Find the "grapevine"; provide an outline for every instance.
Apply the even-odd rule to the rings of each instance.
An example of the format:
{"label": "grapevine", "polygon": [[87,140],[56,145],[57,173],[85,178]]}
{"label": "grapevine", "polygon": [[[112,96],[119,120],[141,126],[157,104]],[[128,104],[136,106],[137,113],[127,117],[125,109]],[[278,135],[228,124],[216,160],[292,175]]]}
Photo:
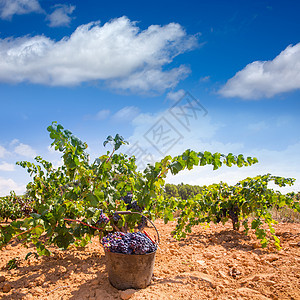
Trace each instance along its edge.
{"label": "grapevine", "polygon": [[[52,140],[51,146],[57,151],[62,152],[63,165],[57,168],[38,155],[33,162],[23,161],[16,163],[26,170],[32,177],[32,181],[28,183],[26,194],[32,201],[30,214],[23,219],[17,219],[0,228],[0,248],[16,237],[22,240],[24,244],[31,242],[36,246],[39,255],[49,255],[48,245],[55,245],[62,249],[66,249],[71,245],[85,246],[95,234],[101,238],[106,235],[117,231],[128,232],[133,232],[137,227],[142,228],[146,226],[146,222],[139,213],[142,212],[148,219],[162,218],[166,221],[173,219],[173,212],[178,206],[175,200],[166,203],[163,190],[166,176],[170,172],[174,175],[185,169],[190,170],[197,166],[212,165],[215,170],[223,165],[230,166],[235,165],[239,167],[248,166],[257,163],[257,159],[240,155],[214,153],[206,152],[197,152],[189,149],[180,155],[173,157],[167,156],[153,165],[148,165],[144,171],[138,171],[134,158],[118,152],[119,148],[128,143],[118,134],[114,137],[108,136],[103,145],[111,144],[113,149],[105,154],[97,157],[92,163],[86,151],[88,145],[75,136],[61,125],[54,122],[47,128]],[[117,213],[129,210],[137,213],[128,215]]]}
{"label": "grapevine", "polygon": [[[268,188],[268,183],[272,181],[279,186],[293,185],[295,179],[276,176],[269,174],[244,179],[233,186],[226,185],[226,183],[214,184],[203,188],[200,193],[193,197],[188,199],[182,199],[177,202],[177,209],[181,209],[181,213],[177,221],[176,229],[173,233],[177,239],[184,238],[186,234],[192,231],[192,227],[199,224],[212,222],[217,223],[222,222],[223,224],[230,219],[234,230],[239,230],[242,222],[246,234],[249,232],[250,228],[255,231],[256,236],[260,239],[262,247],[266,247],[271,239],[278,250],[280,247],[280,242],[272,225],[277,223],[272,217],[269,208],[286,206],[300,212],[300,208],[299,201],[292,195],[284,195],[279,192],[272,189]],[[262,228],[263,223],[268,224],[269,232]]]}

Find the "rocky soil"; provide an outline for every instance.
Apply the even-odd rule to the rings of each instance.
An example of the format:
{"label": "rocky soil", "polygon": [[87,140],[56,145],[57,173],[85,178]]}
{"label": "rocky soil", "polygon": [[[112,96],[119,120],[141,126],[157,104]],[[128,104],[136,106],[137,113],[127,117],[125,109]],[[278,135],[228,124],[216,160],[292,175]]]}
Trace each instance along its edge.
{"label": "rocky soil", "polygon": [[[174,227],[175,223],[164,225],[161,220],[156,220],[156,224],[161,236],[161,244],[156,256],[153,278],[150,285],[146,289],[119,291],[110,285],[105,267],[105,259],[104,252],[97,237],[84,249],[73,248],[67,251],[52,249],[53,255],[49,257],[43,257],[35,258],[33,254],[25,261],[25,256],[30,251],[34,252],[34,248],[26,248],[16,241],[1,250],[0,271],[0,299],[7,299],[91,299],[103,300],[118,299],[147,299],[151,300],[160,299],[254,299],[262,300],[267,299],[300,299],[300,224],[278,224],[274,226],[282,244],[282,250],[277,251],[271,247],[267,249],[261,249],[257,240],[251,232],[248,237],[241,233],[231,230],[230,224],[222,225],[212,225],[208,228],[198,225],[186,239],[178,242],[171,237],[170,233]],[[12,258],[17,258],[17,269],[7,270],[7,264]]]}

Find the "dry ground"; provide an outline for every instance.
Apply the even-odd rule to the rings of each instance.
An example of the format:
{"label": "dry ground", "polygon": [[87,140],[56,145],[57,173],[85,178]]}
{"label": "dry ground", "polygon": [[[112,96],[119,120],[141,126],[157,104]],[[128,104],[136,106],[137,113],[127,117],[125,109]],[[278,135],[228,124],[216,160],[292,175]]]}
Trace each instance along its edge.
{"label": "dry ground", "polygon": [[[130,299],[177,299],[270,299],[300,299],[300,224],[286,224],[280,223],[274,226],[282,244],[282,250],[277,251],[272,248],[264,249],[259,248],[259,244],[253,234],[245,237],[242,233],[231,231],[230,224],[222,225],[211,225],[208,229],[198,225],[185,240],[178,242],[171,237],[170,233],[174,226],[174,222],[164,225],[161,220],[156,220],[156,224],[161,236],[161,244],[156,256],[153,278],[150,285],[144,289],[135,291]],[[76,300],[89,299],[121,299],[121,292],[110,285],[105,267],[105,259],[103,250],[99,243],[99,239],[95,238],[85,249],[71,249],[67,251],[60,251],[52,248],[54,256],[25,259],[26,254],[34,249],[26,249],[16,242],[9,245],[0,252],[0,299],[72,299]],[[9,271],[6,266],[8,261],[19,256],[19,267]],[[3,292],[10,288],[10,292]]]}

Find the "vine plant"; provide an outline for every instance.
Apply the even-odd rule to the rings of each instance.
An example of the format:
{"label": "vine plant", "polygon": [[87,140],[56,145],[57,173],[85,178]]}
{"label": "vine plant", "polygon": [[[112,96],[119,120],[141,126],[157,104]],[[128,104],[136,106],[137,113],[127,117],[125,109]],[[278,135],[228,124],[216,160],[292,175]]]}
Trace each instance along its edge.
{"label": "vine plant", "polygon": [[[214,222],[215,223],[223,222],[224,225],[230,218],[234,230],[239,230],[242,222],[246,235],[250,229],[249,222],[257,237],[261,242],[262,247],[266,247],[271,239],[278,250],[280,247],[280,242],[272,225],[277,223],[272,217],[270,210],[273,207],[281,207],[286,206],[300,212],[300,207],[299,200],[295,199],[292,194],[288,195],[283,195],[278,191],[268,188],[268,183],[272,182],[281,187],[294,184],[295,179],[276,176],[267,174],[262,176],[257,176],[253,178],[246,178],[232,187],[225,183],[215,184],[203,187],[200,193],[194,197],[186,200],[179,199],[176,203],[176,208],[182,210],[178,219],[176,228],[173,233],[177,239],[184,238],[187,232],[191,232],[192,227],[197,224]],[[264,223],[268,225],[268,231],[262,227]]]}
{"label": "vine plant", "polygon": [[[173,211],[179,205],[174,202],[167,203],[163,196],[163,188],[168,172],[175,174],[185,169],[191,170],[196,166],[212,165],[214,170],[224,165],[230,166],[235,165],[239,167],[251,165],[257,163],[257,159],[240,155],[200,152],[189,150],[175,157],[167,156],[153,165],[148,165],[143,172],[137,170],[135,158],[116,152],[123,145],[128,143],[119,135],[108,137],[103,145],[112,144],[113,150],[97,158],[91,163],[86,150],[88,146],[61,125],[54,122],[47,128],[52,140],[51,146],[62,153],[63,165],[55,169],[50,162],[43,160],[39,155],[35,159],[35,163],[24,161],[16,163],[29,171],[33,179],[27,186],[27,194],[33,201],[33,212],[26,219],[13,221],[8,225],[1,225],[0,230],[0,248],[15,238],[22,240],[24,244],[31,242],[36,246],[39,255],[50,255],[48,245],[55,245],[65,250],[71,244],[82,246],[87,244],[95,234],[104,235],[109,231],[121,230],[126,231],[133,231],[142,221],[140,215],[136,214],[131,215],[115,214],[115,211],[125,211],[129,209],[137,212],[141,212],[150,219],[161,217],[167,222],[173,218]],[[109,218],[106,222],[99,222],[104,212]]]}

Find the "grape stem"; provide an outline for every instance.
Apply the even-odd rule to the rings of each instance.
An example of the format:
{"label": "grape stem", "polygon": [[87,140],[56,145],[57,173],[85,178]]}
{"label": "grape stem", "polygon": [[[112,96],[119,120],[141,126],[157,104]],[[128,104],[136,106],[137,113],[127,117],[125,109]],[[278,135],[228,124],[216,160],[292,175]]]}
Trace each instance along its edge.
{"label": "grape stem", "polygon": [[43,225],[38,225],[34,227],[20,233],[14,236],[14,238],[18,238],[17,237],[27,233],[38,227],[41,227]]}
{"label": "grape stem", "polygon": [[84,225],[100,231],[104,231],[103,230],[105,226],[103,228],[99,228],[88,224],[81,221],[72,219],[68,219],[64,218],[64,221],[68,221],[80,223]]}

